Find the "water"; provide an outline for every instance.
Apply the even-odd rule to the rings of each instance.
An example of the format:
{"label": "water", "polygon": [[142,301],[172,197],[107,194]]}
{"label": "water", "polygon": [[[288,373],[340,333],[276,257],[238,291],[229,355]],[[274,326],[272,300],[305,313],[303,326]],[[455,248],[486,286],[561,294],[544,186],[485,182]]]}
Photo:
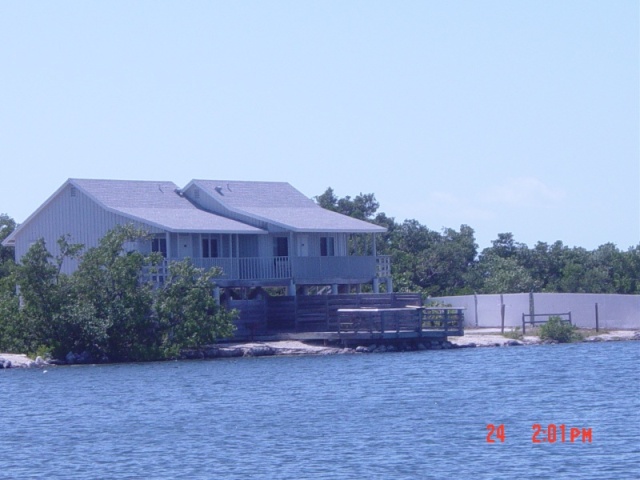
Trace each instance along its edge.
{"label": "water", "polygon": [[[235,479],[374,479],[471,478],[628,479],[640,477],[640,342],[562,345],[315,357],[286,357],[74,367],[0,371],[0,478],[5,479],[139,479],[212,478]],[[532,425],[566,424],[566,442],[534,444]],[[488,423],[505,425],[505,442],[486,442]],[[592,442],[568,441],[569,427],[591,428]]]}

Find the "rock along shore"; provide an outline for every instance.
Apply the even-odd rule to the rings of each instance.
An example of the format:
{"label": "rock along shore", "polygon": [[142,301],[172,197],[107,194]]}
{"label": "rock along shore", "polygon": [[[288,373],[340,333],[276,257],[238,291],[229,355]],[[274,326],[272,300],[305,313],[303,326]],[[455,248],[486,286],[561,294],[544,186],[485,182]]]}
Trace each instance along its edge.
{"label": "rock along shore", "polygon": [[[465,330],[465,335],[462,337],[450,337],[449,340],[458,347],[477,347],[510,346],[545,344],[558,343],[553,341],[543,340],[536,336],[527,336],[517,339],[508,338],[502,335],[499,328],[488,328],[484,329],[473,329]],[[640,340],[640,331],[628,330],[616,330],[600,334],[587,336],[583,341],[584,342],[620,341],[631,340]]]}
{"label": "rock along shore", "polygon": [[[450,337],[447,341],[426,339],[414,344],[395,345],[391,344],[378,344],[362,345],[355,348],[345,348],[313,345],[297,341],[285,341],[257,342],[233,344],[221,344],[197,350],[183,352],[181,359],[188,359],[276,356],[321,355],[372,353],[380,353],[401,351],[510,346],[530,345],[555,342],[543,341],[533,336],[525,336],[520,339],[511,339],[503,336],[499,333],[499,329],[479,329],[465,331],[464,337]],[[74,355],[75,360],[48,362],[39,357],[34,360],[22,354],[8,354],[0,353],[0,369],[44,367],[56,364],[93,363],[89,361],[81,361],[82,355]],[[602,334],[586,337],[584,342],[640,340],[640,331],[617,330]]]}

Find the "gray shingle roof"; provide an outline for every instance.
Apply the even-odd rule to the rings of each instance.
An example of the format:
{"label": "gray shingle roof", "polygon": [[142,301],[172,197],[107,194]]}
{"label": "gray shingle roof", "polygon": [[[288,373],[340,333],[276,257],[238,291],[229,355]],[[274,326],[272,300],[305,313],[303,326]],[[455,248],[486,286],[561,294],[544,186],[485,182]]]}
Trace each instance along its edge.
{"label": "gray shingle roof", "polygon": [[177,193],[178,187],[173,182],[157,181],[90,180],[80,179],[71,179],[70,182],[97,202],[109,210],[159,227],[170,231],[232,233],[266,233],[264,230],[199,209],[188,200]]}
{"label": "gray shingle roof", "polygon": [[[17,235],[28,222],[42,211],[68,184],[75,186],[107,210],[168,231],[177,232],[263,234],[265,230],[201,209],[179,194],[178,187],[173,182],[159,181],[97,180],[79,179],[70,179],[2,242],[4,246],[13,245]],[[209,180],[193,180],[190,184],[195,184],[213,199],[223,205],[228,210],[296,232],[332,232],[361,233],[384,232],[385,228],[323,209],[310,199],[286,182],[252,182]]]}
{"label": "gray shingle roof", "polygon": [[286,182],[235,181],[221,180],[193,180],[192,183],[197,184],[200,188],[220,201],[230,208],[244,209],[252,207],[267,208],[303,208],[318,207],[313,201]]}
{"label": "gray shingle roof", "polygon": [[303,232],[319,231],[324,232],[337,232],[360,233],[385,232],[385,228],[321,208],[312,200],[286,182],[258,182],[211,180],[194,180],[190,183],[195,185],[215,200],[232,211],[246,214],[256,219],[263,220],[294,231]]}

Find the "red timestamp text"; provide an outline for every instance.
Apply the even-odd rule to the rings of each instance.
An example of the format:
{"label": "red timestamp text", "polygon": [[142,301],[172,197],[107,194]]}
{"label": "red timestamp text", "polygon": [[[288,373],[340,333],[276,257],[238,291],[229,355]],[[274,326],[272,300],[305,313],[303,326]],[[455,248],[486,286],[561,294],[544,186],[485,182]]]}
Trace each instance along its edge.
{"label": "red timestamp text", "polygon": [[[558,443],[574,443],[578,442],[585,443],[592,443],[593,439],[593,433],[592,428],[585,428],[571,427],[564,424],[554,424],[542,425],[537,423],[532,425],[532,432],[531,442],[535,444],[547,443],[551,444]],[[486,443],[506,443],[506,429],[504,424],[487,424],[487,428]]]}
{"label": "red timestamp text", "polygon": [[588,428],[568,427],[564,424],[557,425],[555,424],[548,424],[546,428],[539,424],[533,424],[532,427],[533,432],[532,437],[532,443],[554,443],[558,442],[561,443],[581,441],[583,443],[592,443],[592,429]]}

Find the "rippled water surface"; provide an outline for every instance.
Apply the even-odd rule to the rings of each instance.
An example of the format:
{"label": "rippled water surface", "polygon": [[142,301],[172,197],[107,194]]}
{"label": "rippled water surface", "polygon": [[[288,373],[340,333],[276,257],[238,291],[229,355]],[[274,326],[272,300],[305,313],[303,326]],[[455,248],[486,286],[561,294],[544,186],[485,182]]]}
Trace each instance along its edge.
{"label": "rippled water surface", "polygon": [[[386,354],[259,358],[75,367],[0,371],[0,478],[98,479],[249,478],[301,479],[305,478],[350,479],[476,478],[623,479],[640,478],[640,342],[609,343],[473,349]],[[567,426],[565,442],[533,444],[533,424]],[[505,441],[487,444],[488,423],[505,426]],[[592,442],[568,441],[570,427],[592,429]]]}

